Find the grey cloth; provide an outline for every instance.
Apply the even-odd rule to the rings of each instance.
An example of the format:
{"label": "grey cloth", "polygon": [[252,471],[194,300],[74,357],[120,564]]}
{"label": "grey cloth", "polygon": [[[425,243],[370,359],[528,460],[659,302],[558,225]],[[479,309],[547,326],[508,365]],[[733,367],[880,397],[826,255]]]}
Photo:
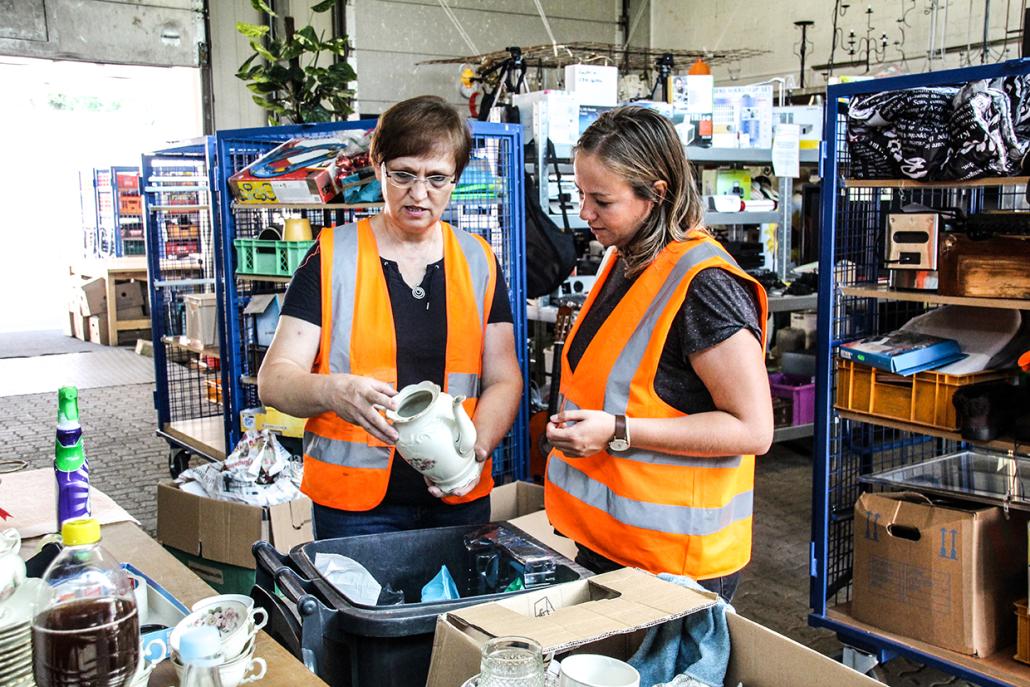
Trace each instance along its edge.
{"label": "grey cloth", "polygon": [[[715,410],[711,396],[690,362],[689,356],[722,342],[745,327],[760,341],[762,337],[757,305],[749,286],[722,268],[709,268],[699,272],[692,280],[687,295],[663,348],[655,378],[655,389],[659,397],[681,412],[692,414]],[[588,345],[598,330],[632,286],[636,279],[626,279],[623,269],[624,264],[620,256],[604,283],[594,287],[601,289],[592,307],[585,315],[574,338],[567,345],[569,364],[574,371]]]}

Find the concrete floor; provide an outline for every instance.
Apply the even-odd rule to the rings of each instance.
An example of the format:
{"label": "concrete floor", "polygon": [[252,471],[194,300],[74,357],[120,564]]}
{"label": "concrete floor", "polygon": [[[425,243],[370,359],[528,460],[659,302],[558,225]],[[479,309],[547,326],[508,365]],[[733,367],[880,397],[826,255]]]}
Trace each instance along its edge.
{"label": "concrete floor", "polygon": [[[807,626],[809,579],[807,565],[810,535],[811,459],[804,444],[779,445],[759,460],[756,473],[755,540],[752,564],[747,568],[734,603],[741,614],[830,656],[840,656],[841,646],[832,633]],[[167,477],[168,444],[154,435],[153,383],[83,389],[79,396],[85,444],[93,472],[93,484],[124,506],[152,535],[156,527],[156,482]],[[30,469],[51,466],[56,406],[55,393],[0,397],[0,471],[4,470],[6,461],[24,460]],[[963,686],[969,684],[902,658],[885,665],[886,682],[893,686],[947,685]],[[84,355],[82,365],[95,365],[94,374],[103,374],[104,357]]]}

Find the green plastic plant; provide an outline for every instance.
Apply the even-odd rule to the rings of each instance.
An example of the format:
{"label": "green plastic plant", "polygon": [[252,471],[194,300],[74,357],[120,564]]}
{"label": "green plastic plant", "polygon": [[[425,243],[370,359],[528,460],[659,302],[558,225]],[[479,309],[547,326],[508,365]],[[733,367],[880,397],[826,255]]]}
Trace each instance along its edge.
{"label": "green plastic plant", "polygon": [[[271,27],[237,22],[236,31],[247,37],[254,52],[238,69],[236,76],[247,83],[254,102],[267,111],[270,125],[341,120],[351,114],[354,92],[347,85],[356,79],[356,73],[346,59],[349,49],[348,36],[326,39],[311,26],[295,29],[292,17],[283,17],[285,39],[267,39]],[[336,0],[323,0],[310,7],[315,14],[324,12],[336,5]],[[264,0],[250,0],[255,10],[276,16]],[[319,66],[319,58],[326,54],[341,58],[326,66]]]}

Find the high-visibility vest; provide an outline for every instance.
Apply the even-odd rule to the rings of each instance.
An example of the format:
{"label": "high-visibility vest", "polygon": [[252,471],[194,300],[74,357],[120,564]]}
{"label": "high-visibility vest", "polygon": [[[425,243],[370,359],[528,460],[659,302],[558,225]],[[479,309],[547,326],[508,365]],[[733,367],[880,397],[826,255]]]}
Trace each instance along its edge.
{"label": "high-visibility vest", "polygon": [[[311,371],[321,374],[345,373],[371,377],[397,386],[396,335],[388,288],[370,221],[366,219],[343,227],[324,228],[320,235],[322,319],[320,347]],[[473,417],[479,392],[485,333],[496,283],[496,263],[491,249],[483,239],[442,223],[446,293],[447,333],[443,390],[454,395],[465,395],[464,408]],[[384,499],[396,448],[377,440],[359,426],[349,423],[332,411],[307,419],[304,437],[304,468],[301,490],[317,504],[341,510],[360,511],[372,509]],[[493,487],[491,460],[487,459],[478,487],[462,498],[444,497],[451,504],[471,501],[487,495]]]}
{"label": "high-visibility vest", "polygon": [[[590,549],[622,565],[704,579],[723,576],[742,569],[750,559],[752,518],[754,456],[695,457],[631,448],[621,453],[604,450],[586,458],[570,458],[553,448],[546,467],[545,500],[548,517],[557,531]],[[759,320],[764,331],[767,309],[766,293],[759,283],[741,270],[716,240],[694,231],[686,241],[671,243],[639,276],[591,340],[573,372],[568,364],[568,345],[563,352],[561,386],[565,409],[598,409],[632,418],[672,418],[686,415],[661,399],[654,389],[655,374],[669,332],[676,319],[694,275],[711,266],[724,269],[751,284],[760,309]],[[568,338],[572,342],[616,261],[609,258]]]}

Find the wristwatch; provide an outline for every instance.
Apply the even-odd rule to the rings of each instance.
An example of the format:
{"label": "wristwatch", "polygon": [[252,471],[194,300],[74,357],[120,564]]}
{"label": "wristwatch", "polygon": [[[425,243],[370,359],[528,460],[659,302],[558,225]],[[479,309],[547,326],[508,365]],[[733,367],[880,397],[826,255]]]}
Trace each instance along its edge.
{"label": "wristwatch", "polygon": [[618,413],[615,417],[615,428],[613,437],[609,443],[609,448],[613,451],[619,452],[624,451],[630,448],[630,438],[626,416]]}

